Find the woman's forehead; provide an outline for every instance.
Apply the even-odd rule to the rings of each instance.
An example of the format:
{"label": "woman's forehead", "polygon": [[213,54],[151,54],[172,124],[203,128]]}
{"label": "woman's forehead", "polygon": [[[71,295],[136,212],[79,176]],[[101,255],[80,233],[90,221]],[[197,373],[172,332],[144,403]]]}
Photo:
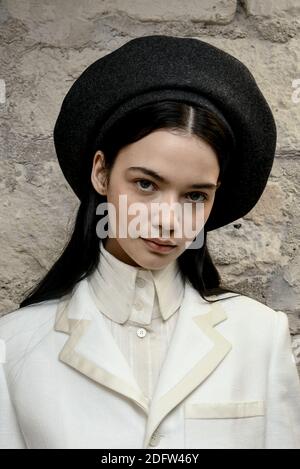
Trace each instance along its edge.
{"label": "woman's forehead", "polygon": [[126,169],[132,166],[140,166],[151,165],[164,171],[178,171],[180,167],[184,168],[188,165],[191,165],[193,171],[204,167],[208,170],[213,169],[218,165],[218,160],[214,150],[211,146],[197,137],[184,135],[178,135],[165,131],[153,132],[145,137],[121,149],[119,153],[121,155],[120,162]]}

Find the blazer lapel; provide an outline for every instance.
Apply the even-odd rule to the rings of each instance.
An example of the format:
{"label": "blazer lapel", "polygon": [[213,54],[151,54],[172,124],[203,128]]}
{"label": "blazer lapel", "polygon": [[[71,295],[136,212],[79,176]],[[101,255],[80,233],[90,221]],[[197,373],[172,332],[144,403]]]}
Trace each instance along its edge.
{"label": "blazer lapel", "polygon": [[55,331],[64,332],[70,335],[59,354],[59,360],[74,368],[91,379],[131,399],[148,414],[149,401],[140,389],[129,365],[119,348],[106,324],[91,298],[87,281],[84,279],[77,284],[74,292],[61,298],[56,312]]}
{"label": "blazer lapel", "polygon": [[75,287],[73,292],[61,298],[58,305],[54,330],[70,335],[59,354],[60,360],[102,385],[107,387],[130,399],[143,409],[148,416],[144,442],[144,447],[148,446],[153,433],[164,418],[170,411],[187,397],[218,365],[232,348],[231,343],[213,327],[228,317],[219,302],[211,304],[202,299],[196,290],[186,281],[183,301],[180,308],[178,318],[167,354],[162,366],[152,399],[150,400],[144,395],[136,380],[126,359],[120,350],[111,333],[91,297],[87,280],[83,279]]}

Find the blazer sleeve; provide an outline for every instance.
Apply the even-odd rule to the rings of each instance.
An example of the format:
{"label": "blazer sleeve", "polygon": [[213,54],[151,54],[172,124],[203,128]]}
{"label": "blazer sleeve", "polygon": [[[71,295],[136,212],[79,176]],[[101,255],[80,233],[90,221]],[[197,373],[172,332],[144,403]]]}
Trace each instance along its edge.
{"label": "blazer sleeve", "polygon": [[300,449],[300,380],[296,365],[296,361],[292,349],[291,338],[289,328],[289,323],[287,314],[281,311],[276,311],[275,325],[268,377],[268,385],[266,405],[266,449]]}
{"label": "blazer sleeve", "polygon": [[0,449],[26,449],[27,447],[19,427],[17,417],[10,396],[6,378],[4,361],[5,363],[5,341],[0,338]]}

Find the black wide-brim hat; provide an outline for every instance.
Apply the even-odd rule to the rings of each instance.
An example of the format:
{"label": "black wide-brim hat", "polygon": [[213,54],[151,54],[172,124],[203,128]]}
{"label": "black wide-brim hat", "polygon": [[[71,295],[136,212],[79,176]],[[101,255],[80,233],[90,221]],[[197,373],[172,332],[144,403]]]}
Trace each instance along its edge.
{"label": "black wide-brim hat", "polygon": [[169,99],[200,105],[206,104],[230,125],[236,141],[236,150],[228,165],[220,187],[217,189],[213,207],[205,226],[207,231],[221,227],[242,217],[255,206],[263,192],[272,168],[276,144],[276,126],[272,111],[248,68],[234,56],[210,44],[196,38],[153,35],[133,39],[88,66],[73,84],[64,99],[54,129],[54,143],[59,163],[67,182],[81,201],[91,182],[83,176],[87,167],[92,170],[91,156],[88,151],[92,140],[101,141],[101,136],[118,119],[130,110],[150,102]]}

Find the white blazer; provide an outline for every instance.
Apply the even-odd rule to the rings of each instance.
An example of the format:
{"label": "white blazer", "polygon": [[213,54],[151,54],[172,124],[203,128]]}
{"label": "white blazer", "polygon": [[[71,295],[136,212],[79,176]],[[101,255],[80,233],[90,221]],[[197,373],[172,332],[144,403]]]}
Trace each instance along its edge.
{"label": "white blazer", "polygon": [[75,286],[73,293],[56,300],[50,300],[16,310],[0,318],[1,358],[0,387],[0,448],[56,449],[99,448],[147,448],[152,449],[201,448],[266,449],[283,448],[300,449],[300,382],[292,350],[287,315],[281,311],[276,311],[249,297],[241,295],[229,299],[232,293],[220,294],[221,302],[209,304],[186,281],[184,297],[171,341],[151,402],[144,396],[125,358],[118,347],[91,297],[88,283],[85,278]]}

